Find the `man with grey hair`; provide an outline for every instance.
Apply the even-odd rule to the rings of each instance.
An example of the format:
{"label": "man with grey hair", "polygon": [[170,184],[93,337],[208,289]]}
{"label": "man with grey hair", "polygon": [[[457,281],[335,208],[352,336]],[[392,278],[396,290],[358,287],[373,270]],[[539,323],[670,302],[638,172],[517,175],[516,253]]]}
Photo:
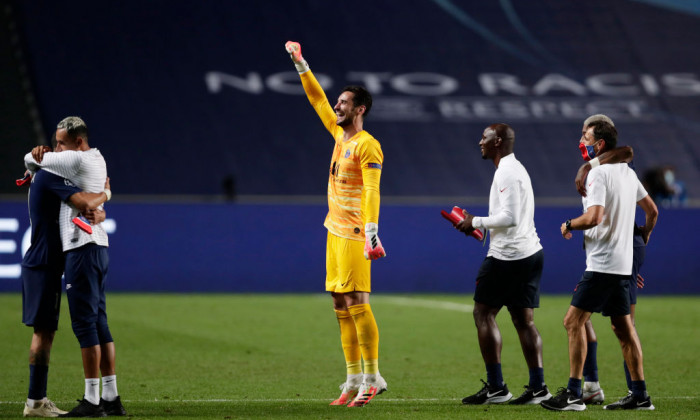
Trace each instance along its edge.
{"label": "man with grey hair", "polygon": [[[101,417],[107,415],[126,415],[117,391],[115,367],[115,346],[107,323],[105,289],[105,282],[108,269],[108,236],[101,224],[95,225],[89,233],[77,227],[72,221],[78,215],[78,211],[62,202],[59,217],[61,240],[66,261],[65,270],[66,288],[73,330],[80,344],[85,378],[85,394],[79,405],[61,417]],[[78,117],[67,117],[57,125],[55,153],[47,152],[45,146],[39,146],[25,156],[25,164],[30,171],[40,168],[66,178],[86,192],[99,192],[103,190],[107,174],[106,163],[99,150],[88,145],[88,130],[84,121]],[[102,374],[102,399],[99,395],[100,374]]]}
{"label": "man with grey hair", "polygon": [[[597,361],[597,337],[590,319],[585,323],[587,342],[587,353],[583,370],[584,380],[582,397],[585,404],[602,404],[604,400],[604,392],[599,383]],[[632,164],[633,152],[632,147],[624,146],[603,153],[580,166],[575,182],[577,189],[582,196],[586,196],[585,183],[588,172],[596,165],[612,164],[626,162],[634,169]],[[644,280],[640,273],[640,269],[644,261],[646,252],[646,245],[637,226],[635,224],[634,237],[632,274],[630,278],[629,292],[630,298],[630,314],[633,326],[635,326],[635,311],[637,299],[637,288],[643,288]],[[584,122],[582,132],[586,131],[591,124],[598,122],[605,122],[614,127],[614,122],[605,114],[596,114],[588,117]],[[623,359],[623,366],[628,387],[630,391],[632,382],[628,366]]]}

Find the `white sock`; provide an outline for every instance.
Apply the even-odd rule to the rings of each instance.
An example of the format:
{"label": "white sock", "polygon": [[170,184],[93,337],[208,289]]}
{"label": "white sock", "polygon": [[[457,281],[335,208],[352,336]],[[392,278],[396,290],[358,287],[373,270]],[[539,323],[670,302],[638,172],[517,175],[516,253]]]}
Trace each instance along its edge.
{"label": "white sock", "polygon": [[89,378],[85,380],[85,389],[84,398],[89,402],[95,405],[99,405],[99,388],[100,378]]}
{"label": "white sock", "polygon": [[364,374],[363,382],[366,383],[375,383],[377,380],[378,373],[374,374]]}
{"label": "white sock", "polygon": [[38,408],[41,403],[43,403],[44,399],[40,400],[36,400],[27,398],[27,406],[31,408]]}
{"label": "white sock", "polygon": [[359,386],[362,382],[363,376],[362,372],[358,374],[348,374],[346,380],[349,385],[354,386]]}
{"label": "white sock", "polygon": [[600,389],[600,385],[598,381],[594,382],[585,382],[584,380],[584,386],[582,387],[588,390],[596,390]]}
{"label": "white sock", "polygon": [[113,401],[118,397],[116,375],[111,375],[107,376],[102,376],[102,399],[106,401]]}

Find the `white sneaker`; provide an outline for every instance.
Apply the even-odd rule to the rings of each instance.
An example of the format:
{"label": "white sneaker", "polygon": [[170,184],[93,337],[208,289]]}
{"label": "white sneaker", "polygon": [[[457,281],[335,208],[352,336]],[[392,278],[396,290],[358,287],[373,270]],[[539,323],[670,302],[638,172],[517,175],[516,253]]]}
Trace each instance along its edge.
{"label": "white sneaker", "polygon": [[31,408],[26,402],[24,407],[23,416],[26,417],[57,417],[62,414],[66,414],[67,412],[56,407],[56,406],[52,401],[46,398],[38,404],[40,405]]}
{"label": "white sneaker", "polygon": [[359,389],[356,397],[347,407],[362,407],[370,402],[375,396],[387,391],[387,383],[381,375],[378,373],[375,375],[365,375],[363,382]]}
{"label": "white sneaker", "polygon": [[582,401],[586,404],[602,404],[604,401],[604,392],[600,386],[599,382],[584,382],[582,394]]}

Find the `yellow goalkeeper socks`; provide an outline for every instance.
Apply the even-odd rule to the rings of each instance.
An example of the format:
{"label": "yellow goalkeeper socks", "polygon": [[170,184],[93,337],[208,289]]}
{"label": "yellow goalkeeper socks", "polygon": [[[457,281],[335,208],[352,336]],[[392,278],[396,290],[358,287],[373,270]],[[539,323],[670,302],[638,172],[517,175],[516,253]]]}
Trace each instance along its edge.
{"label": "yellow goalkeeper socks", "polygon": [[348,310],[354,321],[357,333],[357,337],[364,361],[364,374],[374,374],[378,373],[378,357],[379,335],[377,325],[369,304],[351,305]]}
{"label": "yellow goalkeeper socks", "polygon": [[349,311],[335,310],[340,329],[341,341],[346,362],[347,371],[347,375],[362,374],[361,359],[361,352],[358,340],[356,327],[352,317]]}

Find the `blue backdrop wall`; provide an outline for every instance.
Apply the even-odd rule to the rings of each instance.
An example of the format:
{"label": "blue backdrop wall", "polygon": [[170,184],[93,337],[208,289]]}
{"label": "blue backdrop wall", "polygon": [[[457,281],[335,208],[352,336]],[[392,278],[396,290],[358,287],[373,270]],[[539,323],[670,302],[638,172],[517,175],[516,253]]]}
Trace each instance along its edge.
{"label": "blue backdrop wall", "polygon": [[[322,292],[324,287],[326,232],[322,225],[327,209],[326,205],[162,204],[115,204],[108,205],[110,240],[110,265],[108,289],[112,291],[239,292]],[[382,206],[380,236],[388,254],[386,258],[372,263],[374,292],[473,292],[475,276],[487,250],[482,244],[454,230],[439,214],[440,210],[451,208],[451,203],[440,206]],[[656,294],[700,293],[700,261],[696,246],[700,217],[700,209],[661,210],[658,226],[652,236],[642,274],[647,280],[643,293]],[[559,231],[560,222],[581,213],[579,208],[536,208],[535,221],[545,252],[545,266],[541,289],[546,293],[570,293],[586,267],[580,231],[569,241],[562,240]],[[23,241],[29,228],[25,203],[6,203],[0,205],[0,291],[20,291],[19,271]],[[471,208],[476,214],[486,214],[486,208]]]}
{"label": "blue backdrop wall", "polygon": [[[387,196],[485,196],[493,175],[490,166],[481,164],[477,143],[485,126],[495,122],[509,122],[517,132],[516,152],[529,171],[539,196],[556,197],[572,193],[570,178],[558,176],[581,163],[577,146],[583,119],[600,111],[615,119],[623,143],[634,145],[639,172],[660,165],[675,165],[678,177],[686,181],[689,197],[700,197],[700,120],[698,110],[700,94],[700,8],[696,2],[654,0],[516,1],[427,0],[423,1],[365,0],[338,2],[325,0],[209,1],[167,0],[97,2],[90,0],[16,0],[39,109],[48,137],[62,117],[80,114],[91,129],[90,144],[101,149],[120,194],[220,194],[224,182],[234,179],[239,195],[316,195],[325,193],[326,179],[318,174],[329,166],[332,141],[305,98],[296,72],[282,46],[289,39],[301,42],[304,55],[334,103],[344,84],[364,84],[376,99],[365,128],[381,141],[386,159],[381,191]],[[472,181],[467,183],[443,182],[451,177]],[[21,171],[21,156],[17,156],[17,172]]]}

